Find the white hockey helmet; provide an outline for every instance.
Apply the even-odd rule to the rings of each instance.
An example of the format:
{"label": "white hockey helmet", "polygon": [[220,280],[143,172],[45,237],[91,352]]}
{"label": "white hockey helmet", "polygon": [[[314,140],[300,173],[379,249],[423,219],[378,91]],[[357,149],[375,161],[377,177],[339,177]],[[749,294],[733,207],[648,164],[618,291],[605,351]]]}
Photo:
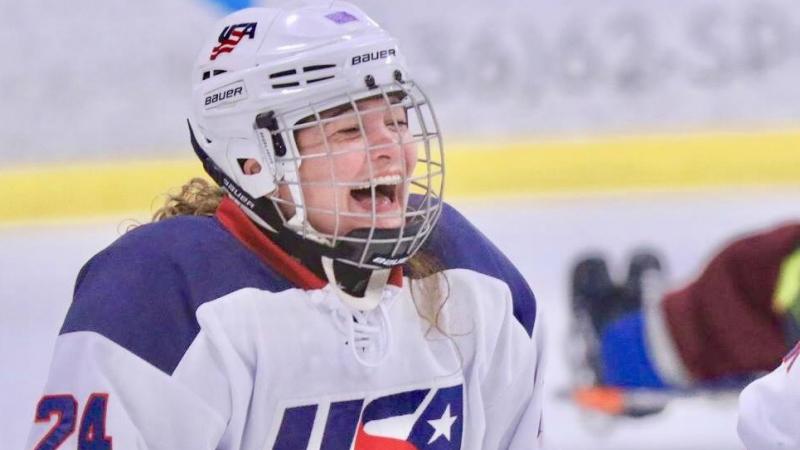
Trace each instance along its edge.
{"label": "white hockey helmet", "polygon": [[[205,168],[255,222],[296,243],[312,243],[327,257],[360,267],[385,268],[403,263],[423,245],[439,218],[444,180],[443,152],[438,125],[427,98],[408,75],[408,71],[395,39],[358,8],[343,1],[299,5],[291,9],[249,8],[235,12],[220,21],[198,57],[193,74],[191,133],[192,143]],[[300,167],[307,158],[294,139],[300,130],[316,126],[324,137],[323,124],[335,120],[324,113],[343,105],[357,120],[362,145],[357,149],[369,165],[369,180],[337,180],[331,161],[331,178],[323,182],[327,187],[349,188],[370,211],[351,211],[337,201],[325,206],[308,204],[303,193],[321,180],[301,180]],[[393,114],[394,127],[404,127],[391,146],[416,145],[415,161],[407,165],[416,169],[403,171],[402,176],[381,177],[373,170],[369,155],[381,146],[369,142],[364,125],[361,100],[380,99],[383,110],[402,108],[406,123],[399,124]],[[392,213],[380,213],[375,206],[381,196],[390,196],[401,205]],[[335,229],[321,231],[308,220],[310,215],[333,217]],[[399,227],[379,228],[379,224],[387,214],[399,215]],[[339,224],[349,217],[365,225],[352,230],[340,230]],[[255,160],[263,170],[254,174],[245,174],[244,161]],[[324,157],[333,159],[343,155],[325,141]]]}

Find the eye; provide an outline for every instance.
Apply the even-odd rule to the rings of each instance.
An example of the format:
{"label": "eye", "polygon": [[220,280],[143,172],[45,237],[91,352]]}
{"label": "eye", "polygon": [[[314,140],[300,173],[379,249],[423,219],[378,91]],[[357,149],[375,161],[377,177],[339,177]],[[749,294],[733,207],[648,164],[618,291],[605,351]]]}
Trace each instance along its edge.
{"label": "eye", "polygon": [[352,127],[348,127],[336,130],[335,134],[340,136],[347,137],[353,137],[360,136],[360,128],[356,126],[350,126]]}
{"label": "eye", "polygon": [[325,126],[329,137],[335,139],[352,139],[360,136],[361,134],[359,123],[356,119],[350,116],[331,122]]}
{"label": "eye", "polygon": [[406,110],[402,108],[397,107],[393,107],[388,113],[385,118],[385,126],[391,130],[400,132],[404,131],[408,129],[408,122]]}
{"label": "eye", "polygon": [[329,136],[332,142],[340,142],[356,140],[361,138],[361,131],[359,126],[355,125],[344,125],[343,127],[334,129]]}
{"label": "eye", "polygon": [[397,120],[388,120],[385,125],[389,129],[395,131],[404,131],[408,129],[408,125],[407,121],[399,119]]}

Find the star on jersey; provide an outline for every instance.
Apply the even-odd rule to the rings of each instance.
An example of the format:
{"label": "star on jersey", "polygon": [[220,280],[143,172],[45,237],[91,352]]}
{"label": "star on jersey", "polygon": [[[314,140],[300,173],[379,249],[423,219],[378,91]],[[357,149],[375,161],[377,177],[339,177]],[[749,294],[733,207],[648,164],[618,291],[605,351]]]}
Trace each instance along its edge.
{"label": "star on jersey", "polygon": [[448,404],[441,418],[427,421],[435,430],[427,444],[431,444],[440,437],[444,436],[446,440],[450,441],[450,438],[452,426],[458,417],[450,415],[450,405]]}

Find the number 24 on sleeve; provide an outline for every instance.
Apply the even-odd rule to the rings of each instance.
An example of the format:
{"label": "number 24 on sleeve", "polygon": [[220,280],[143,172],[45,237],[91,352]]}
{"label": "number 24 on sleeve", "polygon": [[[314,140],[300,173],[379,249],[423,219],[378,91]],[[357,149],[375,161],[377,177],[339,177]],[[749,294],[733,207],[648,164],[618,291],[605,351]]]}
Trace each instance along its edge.
{"label": "number 24 on sleeve", "polygon": [[[50,422],[53,416],[57,416],[55,422],[44,437],[39,441],[33,450],[56,450],[75,430],[77,424],[78,404],[75,398],[70,394],[60,394],[43,396],[36,407],[35,422]],[[108,400],[109,396],[105,393],[92,393],[87,400],[80,422],[78,441],[78,450],[112,450],[112,439],[106,435],[105,425]]]}

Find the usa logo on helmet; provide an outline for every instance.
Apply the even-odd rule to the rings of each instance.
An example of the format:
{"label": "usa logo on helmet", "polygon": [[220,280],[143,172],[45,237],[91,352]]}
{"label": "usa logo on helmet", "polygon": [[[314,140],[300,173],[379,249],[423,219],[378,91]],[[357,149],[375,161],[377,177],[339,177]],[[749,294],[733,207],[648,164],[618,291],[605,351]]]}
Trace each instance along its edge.
{"label": "usa logo on helmet", "polygon": [[287,449],[368,450],[452,450],[461,448],[463,429],[463,386],[459,384],[451,387],[417,389],[371,398],[363,398],[307,404],[285,408],[276,434],[268,448]]}
{"label": "usa logo on helmet", "polygon": [[250,39],[254,39],[257,25],[254,21],[253,23],[244,23],[226,26],[219,35],[218,40],[219,44],[213,48],[210,56],[210,60],[215,60],[221,53],[229,53],[233,51],[238,43],[247,36]]}

